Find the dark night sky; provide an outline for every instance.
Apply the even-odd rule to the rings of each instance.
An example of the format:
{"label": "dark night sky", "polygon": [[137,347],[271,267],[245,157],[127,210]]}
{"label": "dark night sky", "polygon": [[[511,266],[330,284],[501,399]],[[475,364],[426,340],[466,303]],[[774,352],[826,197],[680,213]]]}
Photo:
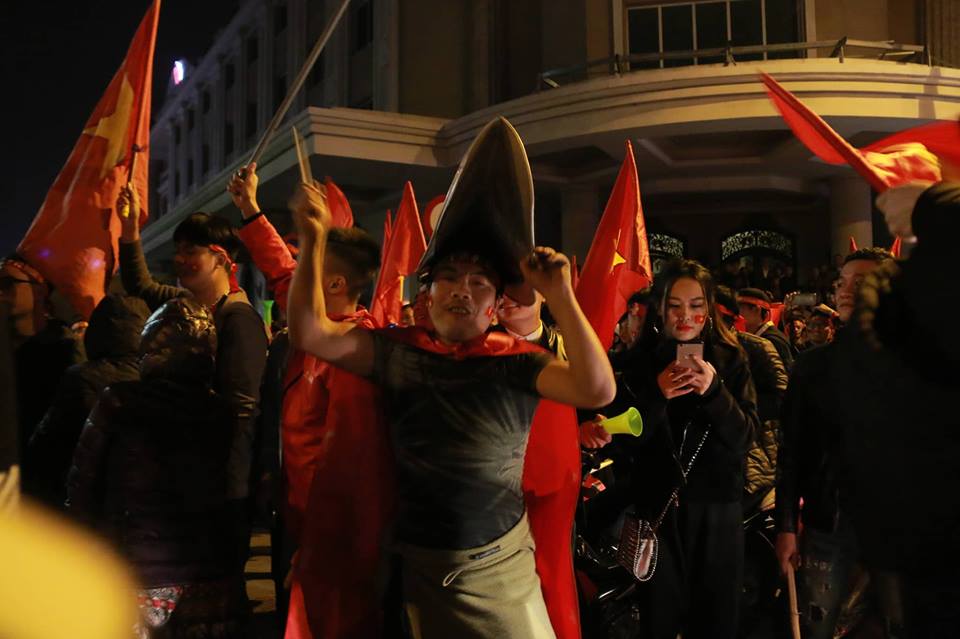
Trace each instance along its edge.
{"label": "dark night sky", "polygon": [[[17,0],[5,5],[2,19],[5,79],[2,99],[7,143],[1,143],[4,175],[13,176],[13,182],[0,190],[0,256],[12,252],[31,222],[53,180],[67,158],[86,121],[122,61],[137,26],[150,5],[150,0]],[[238,0],[162,0],[154,65],[154,114],[161,104],[174,59],[185,58],[195,62],[210,46],[218,29],[226,25],[239,4]]]}

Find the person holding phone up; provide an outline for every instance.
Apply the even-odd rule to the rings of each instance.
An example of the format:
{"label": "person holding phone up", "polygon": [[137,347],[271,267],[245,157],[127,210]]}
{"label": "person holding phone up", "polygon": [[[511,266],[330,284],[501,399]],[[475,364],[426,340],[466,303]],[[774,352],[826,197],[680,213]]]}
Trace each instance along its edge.
{"label": "person holding phone up", "polygon": [[[652,579],[637,585],[641,600],[640,620],[648,626],[642,636],[673,639],[681,630],[685,638],[733,639],[737,634],[743,565],[742,500],[745,456],[758,425],[756,396],[746,356],[730,329],[719,320],[712,277],[706,268],[694,260],[681,260],[667,265],[656,280],[653,298],[659,306],[658,334],[642,340],[619,370],[617,398],[605,411],[610,416],[634,405],[644,418],[644,430],[640,437],[618,436],[612,444],[629,458],[632,505],[638,516],[652,523],[671,501],[659,530],[659,557]],[[581,425],[581,445],[595,449],[610,444],[613,438],[599,425],[600,416]],[[679,488],[677,500],[672,500],[673,491]]]}

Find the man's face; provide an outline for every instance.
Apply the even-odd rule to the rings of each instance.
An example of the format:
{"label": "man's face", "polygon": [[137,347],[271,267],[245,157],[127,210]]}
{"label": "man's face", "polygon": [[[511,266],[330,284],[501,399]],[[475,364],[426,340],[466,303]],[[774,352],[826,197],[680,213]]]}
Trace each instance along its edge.
{"label": "man's face", "polygon": [[835,284],[835,298],[840,321],[844,323],[849,321],[855,308],[856,298],[857,293],[864,280],[865,276],[877,269],[880,263],[870,260],[854,260],[844,265]]}
{"label": "man's face", "polygon": [[505,328],[519,334],[529,333],[524,329],[528,326],[539,322],[542,303],[543,299],[537,291],[535,295],[535,300],[532,305],[526,306],[520,304],[508,296],[504,296],[497,312],[499,321]]}
{"label": "man's face", "polygon": [[740,299],[738,302],[741,314],[744,317],[747,331],[751,333],[756,333],[765,322],[764,312],[758,305]]}
{"label": "man's face", "polygon": [[176,243],[173,262],[175,272],[181,285],[192,292],[203,289],[211,285],[217,272],[223,266],[223,258],[206,246],[199,246],[183,240]]}
{"label": "man's face", "polygon": [[400,325],[406,327],[413,326],[415,323],[415,316],[414,309],[412,305],[408,305],[401,308]]}
{"label": "man's face", "polygon": [[440,262],[434,270],[429,291],[429,308],[430,318],[440,339],[450,343],[467,341],[479,336],[488,330],[496,311],[498,302],[495,276],[480,263],[465,259],[454,259]]}
{"label": "man's face", "polygon": [[827,344],[833,340],[834,332],[832,320],[821,315],[814,315],[807,323],[805,327],[806,336],[811,343],[817,345]]}

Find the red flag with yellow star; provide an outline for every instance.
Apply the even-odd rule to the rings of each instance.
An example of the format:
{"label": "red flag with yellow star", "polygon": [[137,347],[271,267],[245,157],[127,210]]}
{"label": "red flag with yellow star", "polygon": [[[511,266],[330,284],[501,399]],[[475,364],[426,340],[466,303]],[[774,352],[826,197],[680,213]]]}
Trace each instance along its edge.
{"label": "red flag with yellow star", "polygon": [[[148,151],[153,59],[160,0],[155,0],[142,21],[131,43],[125,58],[87,122],[79,139],[52,186],[17,251],[22,258],[35,268],[71,302],[77,312],[87,318],[103,296],[110,278],[116,270],[117,243],[120,232],[120,220],[114,210],[119,191],[129,180],[137,191],[141,204],[141,225],[147,218]],[[132,150],[135,145],[140,149],[136,161],[132,163]]]}
{"label": "red flag with yellow star", "polygon": [[649,285],[652,281],[652,271],[636,166],[632,146],[628,140],[624,160],[585,261],[580,271],[576,294],[581,307],[605,348],[610,349],[617,322],[626,310],[627,300],[631,294]]}
{"label": "red flag with yellow star", "polygon": [[399,323],[402,302],[404,278],[415,272],[426,249],[426,243],[412,186],[409,181],[405,184],[401,202],[393,219],[389,240],[385,242],[385,251],[371,306],[371,313],[380,327]]}

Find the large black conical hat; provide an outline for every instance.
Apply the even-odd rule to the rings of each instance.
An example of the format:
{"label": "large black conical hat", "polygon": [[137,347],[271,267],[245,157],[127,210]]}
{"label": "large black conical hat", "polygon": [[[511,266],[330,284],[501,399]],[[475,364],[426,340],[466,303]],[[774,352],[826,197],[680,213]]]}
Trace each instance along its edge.
{"label": "large black conical hat", "polygon": [[518,262],[534,248],[534,201],[532,176],[523,143],[513,126],[504,117],[498,117],[484,127],[468,149],[448,190],[440,217],[418,269],[421,275],[427,275],[434,264],[444,256],[464,252],[480,255],[492,263],[502,278],[508,295],[521,304],[533,304],[534,298],[533,289],[524,283]]}

